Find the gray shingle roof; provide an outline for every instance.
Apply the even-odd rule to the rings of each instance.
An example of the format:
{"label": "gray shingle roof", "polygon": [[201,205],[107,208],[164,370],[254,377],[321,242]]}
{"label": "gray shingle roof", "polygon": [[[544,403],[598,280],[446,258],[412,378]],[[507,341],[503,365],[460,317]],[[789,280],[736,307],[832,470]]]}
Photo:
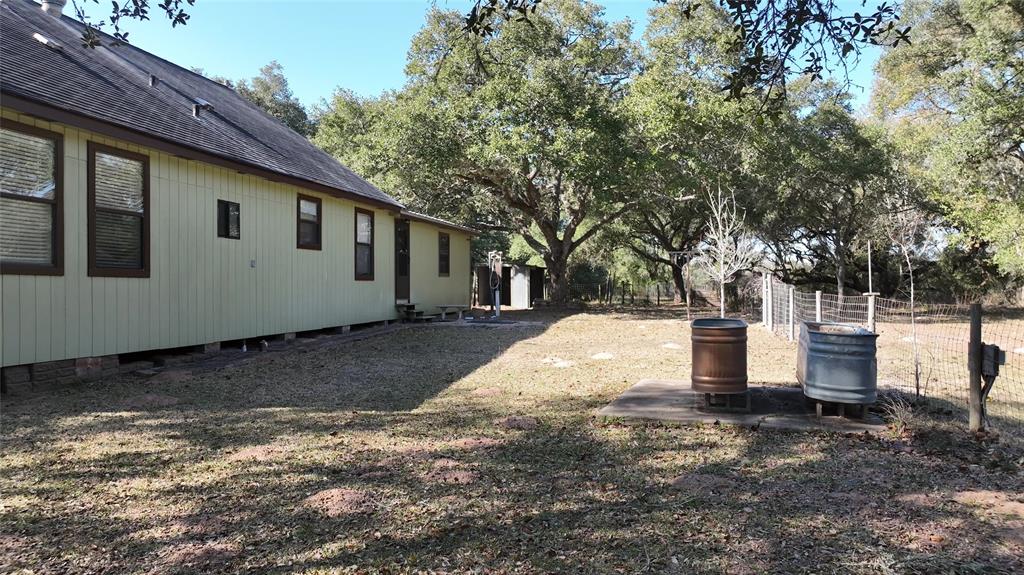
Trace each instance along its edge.
{"label": "gray shingle roof", "polygon": [[[32,0],[0,0],[0,92],[11,95],[137,132],[207,154],[323,186],[378,202],[400,207],[399,203],[339,162],[229,88],[130,45],[109,46],[109,37],[105,46],[91,49],[82,47],[80,22],[66,16],[58,19],[45,14]],[[191,109],[198,98],[213,106],[194,117]],[[61,46],[59,50],[51,49],[34,37],[37,33]],[[150,87],[150,74],[159,78],[155,86]]]}

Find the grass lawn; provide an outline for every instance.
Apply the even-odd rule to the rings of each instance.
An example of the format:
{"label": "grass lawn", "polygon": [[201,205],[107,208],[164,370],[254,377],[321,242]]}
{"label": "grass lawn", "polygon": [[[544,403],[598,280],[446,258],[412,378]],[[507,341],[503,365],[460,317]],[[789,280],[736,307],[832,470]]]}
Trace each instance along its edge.
{"label": "grass lawn", "polygon": [[[413,326],[354,342],[301,345],[213,367],[186,366],[149,379],[136,375],[41,396],[4,398],[0,463],[0,573],[464,573],[1007,573],[1024,571],[1024,482],[1019,449],[1004,442],[974,440],[955,426],[918,419],[907,436],[852,436],[611,422],[595,418],[595,411],[642,377],[683,378],[689,375],[689,330],[676,313],[603,310],[595,312],[523,313],[515,326]],[[756,328],[750,328],[750,380],[787,384],[794,377],[795,347]]]}

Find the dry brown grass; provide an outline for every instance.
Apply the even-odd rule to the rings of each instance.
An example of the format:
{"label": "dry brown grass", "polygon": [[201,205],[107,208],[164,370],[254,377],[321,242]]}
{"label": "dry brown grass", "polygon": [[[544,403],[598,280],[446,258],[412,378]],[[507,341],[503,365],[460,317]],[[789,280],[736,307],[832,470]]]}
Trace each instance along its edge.
{"label": "dry brown grass", "polygon": [[[156,383],[134,376],[39,397],[4,399],[0,464],[0,572],[65,573],[401,573],[405,572],[578,573],[851,573],[1012,572],[1024,569],[1019,531],[1022,480],[1017,453],[995,442],[974,440],[954,425],[904,439],[610,422],[596,419],[594,411],[641,378],[685,377],[689,370],[688,327],[673,310],[604,310],[517,314],[532,323],[492,327],[416,326],[353,343],[299,347],[210,371],[197,366],[190,376]],[[792,383],[795,347],[756,328],[751,328],[749,366],[753,382]]]}

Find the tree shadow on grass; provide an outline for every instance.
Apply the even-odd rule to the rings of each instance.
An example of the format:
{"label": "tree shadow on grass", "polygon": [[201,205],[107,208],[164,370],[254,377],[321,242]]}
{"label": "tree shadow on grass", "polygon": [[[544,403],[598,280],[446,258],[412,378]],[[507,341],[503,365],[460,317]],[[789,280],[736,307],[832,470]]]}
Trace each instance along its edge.
{"label": "tree shadow on grass", "polygon": [[[602,397],[569,395],[569,389],[526,403],[513,394],[477,397],[467,389],[448,390],[453,375],[465,378],[523,338],[541,334],[542,328],[487,338],[468,328],[452,342],[401,341],[418,356],[449,354],[460,363],[419,361],[421,381],[387,375],[365,378],[359,386],[337,386],[340,372],[347,381],[393,348],[385,344],[311,352],[295,363],[282,357],[272,370],[258,362],[162,387],[160,392],[185,398],[178,404],[141,412],[102,408],[104,398],[67,405],[57,401],[43,413],[20,413],[17,423],[5,422],[3,530],[21,538],[12,556],[37,572],[314,572],[433,571],[745,573],[1011,571],[1020,568],[1019,556],[1007,551],[1000,521],[937,495],[976,490],[1020,493],[1020,472],[956,458],[956,452],[903,451],[897,443],[859,436],[754,431],[714,426],[626,425],[603,422],[592,415]],[[106,386],[105,401],[121,401],[132,381]],[[279,372],[302,374],[291,388],[274,379]]]}

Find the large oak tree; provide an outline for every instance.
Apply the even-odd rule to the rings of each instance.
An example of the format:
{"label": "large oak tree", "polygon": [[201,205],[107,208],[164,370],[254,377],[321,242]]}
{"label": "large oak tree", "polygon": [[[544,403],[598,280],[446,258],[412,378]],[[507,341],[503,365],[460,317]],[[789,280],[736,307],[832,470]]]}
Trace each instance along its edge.
{"label": "large oak tree", "polygon": [[569,257],[606,224],[629,210],[632,199],[627,191],[636,162],[621,104],[628,80],[636,74],[636,50],[628,23],[606,23],[598,5],[572,0],[547,1],[530,21],[501,20],[492,34],[485,37],[464,34],[462,14],[432,10],[425,27],[413,40],[407,68],[408,83],[383,123],[381,139],[390,150],[407,188],[424,204],[459,201],[478,206],[491,224],[519,233],[543,258],[548,270],[552,300],[566,300]]}

